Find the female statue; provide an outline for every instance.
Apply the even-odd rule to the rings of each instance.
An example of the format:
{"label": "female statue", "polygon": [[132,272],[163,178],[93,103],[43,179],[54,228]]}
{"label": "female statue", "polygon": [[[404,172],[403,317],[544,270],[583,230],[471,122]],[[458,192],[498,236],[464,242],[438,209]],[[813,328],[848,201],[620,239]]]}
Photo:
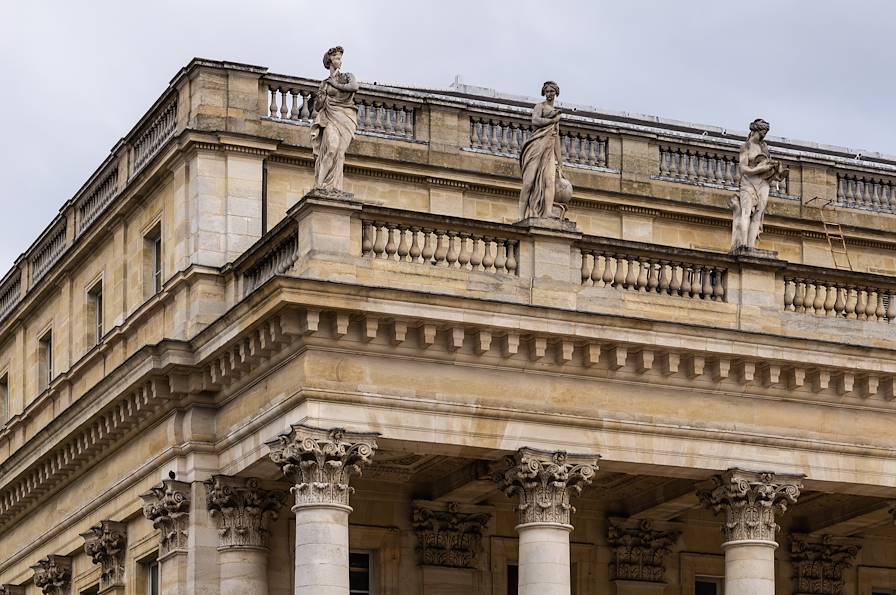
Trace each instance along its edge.
{"label": "female statue", "polygon": [[739,154],[740,191],[732,198],[733,216],[731,252],[741,247],[755,248],[759,236],[762,230],[762,221],[768,201],[771,181],[782,181],[786,175],[786,170],[779,161],[772,159],[764,139],[769,130],[769,123],[761,119],[756,119],[750,125],[750,132]]}
{"label": "female statue", "polygon": [[[548,81],[543,84],[541,94],[546,100],[534,106],[531,120],[535,130],[523,145],[520,156],[520,164],[522,172],[522,186],[520,194],[520,219],[550,217],[561,218],[565,210],[565,205],[571,197],[572,187],[561,171],[561,150],[559,133],[560,109],[554,107],[554,102],[559,93],[559,85],[553,81]],[[559,215],[555,215],[555,201],[558,205]]]}
{"label": "female statue", "polygon": [[321,82],[315,101],[316,114],[311,127],[311,140],[315,161],[315,189],[342,192],[344,162],[345,154],[357,127],[358,112],[354,102],[354,95],[360,87],[354,75],[340,72],[344,50],[338,46],[328,50],[323,58],[324,67],[330,70],[330,76]]}

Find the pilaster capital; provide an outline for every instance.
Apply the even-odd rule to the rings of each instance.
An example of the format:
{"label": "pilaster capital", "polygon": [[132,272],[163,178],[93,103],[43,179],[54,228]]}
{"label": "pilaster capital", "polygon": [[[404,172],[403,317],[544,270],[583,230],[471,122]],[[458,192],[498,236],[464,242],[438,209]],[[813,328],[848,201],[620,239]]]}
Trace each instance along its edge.
{"label": "pilaster capital", "polygon": [[764,541],[775,543],[776,532],[780,529],[776,521],[786,510],[788,505],[796,502],[802,488],[802,476],[777,474],[770,472],[758,472],[730,469],[724,473],[713,477],[711,485],[697,492],[697,496],[705,507],[713,509],[717,514],[724,511],[726,519],[723,529],[726,542],[743,541]]}
{"label": "pilaster capital", "polygon": [[18,586],[9,584],[0,585],[0,595],[26,595],[25,586]]}
{"label": "pilaster capital", "polygon": [[40,589],[46,595],[69,595],[71,591],[72,565],[72,557],[58,555],[49,555],[30,568],[34,571],[34,585]]}
{"label": "pilaster capital", "polygon": [[295,485],[291,488],[296,500],[296,507],[315,505],[327,505],[348,506],[349,496],[353,489],[349,484],[352,476],[360,475],[363,467],[369,464],[377,448],[376,439],[379,434],[350,432],[340,428],[326,430],[303,425],[292,425],[290,432],[279,435],[275,440],[268,442],[271,459]]}
{"label": "pilaster capital", "polygon": [[857,541],[834,537],[829,535],[817,536],[795,534],[791,535],[791,561],[793,565],[794,593],[801,595],[841,595],[845,582],[842,572],[852,566],[861,547]]}
{"label": "pilaster capital", "polygon": [[123,523],[105,520],[80,535],[85,540],[84,549],[93,562],[101,566],[100,590],[125,586],[125,555],[127,544],[127,526]]}
{"label": "pilaster capital", "polygon": [[544,451],[525,447],[505,458],[506,470],[494,477],[500,488],[508,497],[518,497],[517,511],[519,524],[542,523],[569,525],[571,512],[575,512],[575,508],[569,503],[571,498],[579,495],[586,485],[590,484],[598,468],[599,455],[569,454],[563,451]]}
{"label": "pilaster capital", "polygon": [[259,488],[258,479],[220,475],[215,475],[205,481],[207,506],[210,514],[217,526],[220,538],[218,550],[238,548],[268,548],[270,539],[270,523],[278,518],[278,512],[285,498],[285,493],[278,491]]}
{"label": "pilaster capital", "polygon": [[421,565],[438,566],[456,568],[477,568],[476,561],[482,549],[482,534],[491,518],[490,514],[479,507],[464,506],[454,503],[420,502],[414,502],[412,513],[412,523],[417,539],[416,549]]}
{"label": "pilaster capital", "polygon": [[653,521],[646,519],[615,519],[609,519],[608,536],[608,544],[612,550],[614,559],[610,566],[611,580],[640,581],[660,583],[665,581],[665,560],[680,536],[680,531],[655,527]]}
{"label": "pilaster capital", "polygon": [[175,480],[173,476],[139,496],[144,500],[143,515],[152,522],[154,527],[160,531],[160,547],[159,554],[160,558],[174,551],[186,549],[187,544],[190,504],[190,483]]}

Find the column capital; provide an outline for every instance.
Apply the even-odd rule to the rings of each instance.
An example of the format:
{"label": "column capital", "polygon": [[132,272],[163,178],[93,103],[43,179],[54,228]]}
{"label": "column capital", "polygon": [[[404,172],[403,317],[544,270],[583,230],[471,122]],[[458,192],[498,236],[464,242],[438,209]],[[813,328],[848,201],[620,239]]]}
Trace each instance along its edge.
{"label": "column capital", "polygon": [[354,490],[349,484],[352,476],[360,475],[363,467],[369,464],[377,448],[376,439],[379,434],[350,432],[340,428],[326,430],[303,425],[292,425],[290,431],[267,443],[272,460],[295,485],[291,488],[296,500],[295,507],[327,505],[348,506],[349,496]]}
{"label": "column capital", "polygon": [[87,532],[80,534],[85,541],[84,550],[93,562],[101,566],[100,591],[115,587],[125,587],[125,556],[127,544],[127,528],[126,524],[109,520],[105,520],[94,526]]}
{"label": "column capital", "polygon": [[160,544],[159,555],[160,559],[172,552],[187,549],[190,502],[190,483],[175,480],[172,473],[170,479],[164,480],[139,497],[144,500],[143,515],[152,522],[154,527],[160,531]]}
{"label": "column capital", "polygon": [[278,518],[278,512],[287,494],[279,491],[259,488],[258,479],[220,475],[214,475],[205,481],[207,506],[210,514],[217,526],[220,539],[218,549],[222,550],[238,548],[255,548],[268,549],[270,540],[270,523]]}
{"label": "column capital", "polygon": [[776,545],[775,536],[780,528],[775,520],[786,511],[788,504],[796,503],[802,488],[802,476],[748,471],[737,469],[730,469],[724,473],[713,477],[711,484],[704,489],[698,490],[697,495],[703,506],[713,509],[717,514],[724,511],[726,518],[723,528],[726,543],[740,541],[764,541]]}
{"label": "column capital", "polygon": [[800,595],[841,595],[845,582],[842,572],[852,566],[861,547],[856,540],[837,538],[829,535],[815,536],[794,533],[791,537],[791,561],[793,566],[794,586],[794,593]]}
{"label": "column capital", "polygon": [[646,519],[622,519],[610,518],[608,530],[608,543],[613,553],[614,559],[610,566],[611,580],[663,583],[665,579],[665,560],[680,536],[680,531],[655,527],[653,521]]}
{"label": "column capital", "polygon": [[49,555],[30,568],[34,571],[34,584],[46,595],[69,595],[71,591],[72,565],[72,557],[57,555]]}
{"label": "column capital", "polygon": [[416,501],[412,511],[412,523],[417,539],[416,549],[420,565],[439,566],[453,568],[477,568],[477,558],[481,551],[482,534],[491,518],[490,514],[479,507],[464,506],[454,503],[422,502]]}
{"label": "column capital", "polygon": [[506,470],[494,477],[500,488],[508,497],[518,496],[518,524],[546,523],[570,526],[570,514],[576,510],[570,503],[571,497],[578,496],[586,485],[590,484],[598,468],[599,455],[569,454],[563,451],[545,451],[524,447],[505,458]]}

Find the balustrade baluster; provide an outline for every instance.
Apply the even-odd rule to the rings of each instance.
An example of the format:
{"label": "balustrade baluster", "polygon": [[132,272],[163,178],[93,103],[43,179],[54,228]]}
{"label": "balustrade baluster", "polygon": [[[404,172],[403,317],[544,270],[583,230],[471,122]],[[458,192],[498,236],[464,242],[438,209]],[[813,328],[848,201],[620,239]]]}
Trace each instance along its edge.
{"label": "balustrade baluster", "polygon": [[711,275],[711,268],[709,267],[703,266],[699,268],[702,279],[701,294],[701,299],[711,300],[713,296],[713,289]]}
{"label": "balustrade baluster", "polygon": [[299,115],[300,111],[299,104],[299,95],[296,90],[290,90],[291,94],[292,102],[290,117],[291,120],[299,120]]}
{"label": "balustrade baluster", "polygon": [[459,233],[460,243],[460,249],[458,257],[458,264],[459,268],[466,269],[471,261],[471,251],[469,243],[470,234],[466,232]]}
{"label": "balustrade baluster", "polygon": [[670,265],[671,277],[669,289],[670,295],[677,296],[682,295],[681,288],[682,290],[683,276],[683,268],[677,263],[672,262]]}
{"label": "balustrade baluster", "polygon": [[872,320],[876,320],[877,302],[877,290],[869,287],[866,291],[867,301],[865,311],[865,319]]}
{"label": "balustrade baluster", "polygon": [[409,255],[410,251],[410,247],[407,236],[407,230],[399,226],[397,229],[400,239],[397,251],[398,259],[400,261],[406,261]]}
{"label": "balustrade baluster", "polygon": [[884,300],[884,290],[876,290],[875,293],[877,297],[877,307],[875,312],[875,316],[878,321],[881,321],[885,319],[886,312],[886,308]]}
{"label": "balustrade baluster", "polygon": [[516,241],[512,240],[506,240],[507,250],[507,261],[505,265],[508,273],[515,274],[517,270],[517,259],[516,250],[518,245]]}
{"label": "balustrade baluster", "polygon": [[649,270],[646,288],[647,292],[655,293],[659,284],[659,280],[658,276],[659,272],[658,267],[659,266],[658,261],[652,260],[646,260]]}
{"label": "balustrade baluster", "polygon": [[889,290],[887,296],[887,306],[886,317],[889,322],[893,322],[894,318],[896,318],[896,292],[893,290]]}
{"label": "balustrade baluster", "polygon": [[702,286],[699,271],[700,273],[700,267],[694,266],[690,267],[691,271],[691,279],[690,296],[695,298],[700,297]]}
{"label": "balustrade baluster", "polygon": [[867,320],[867,315],[866,311],[868,299],[867,290],[864,288],[857,288],[857,301],[855,309],[856,317],[861,320]]}
{"label": "balustrade baluster", "polygon": [[853,320],[857,318],[857,314],[856,307],[858,303],[858,296],[857,289],[853,286],[846,286],[847,295],[845,309],[846,318]]}
{"label": "balustrade baluster", "polygon": [[823,307],[825,316],[832,316],[836,314],[834,310],[837,297],[837,287],[832,284],[826,284],[826,295]]}
{"label": "balustrade baluster", "polygon": [[793,279],[785,279],[784,304],[785,311],[795,311],[794,300],[796,291],[796,287],[795,283]]}
{"label": "balustrade baluster", "polygon": [[669,267],[670,265],[668,261],[659,261],[659,269],[658,292],[661,294],[668,294],[670,285],[669,272]]}
{"label": "balustrade baluster", "polygon": [[507,255],[507,241],[498,239],[496,239],[496,254],[494,266],[495,266],[496,272],[502,273],[506,271]]}
{"label": "balustrade baluster", "polygon": [[276,118],[278,113],[277,102],[277,91],[275,87],[269,85],[268,87],[271,99],[269,107],[269,112],[268,116],[272,118]]}
{"label": "balustrade baluster", "polygon": [[518,153],[520,149],[520,145],[518,141],[517,135],[518,131],[518,124],[511,122],[509,126],[510,130],[510,143],[509,148],[511,153]]}
{"label": "balustrade baluster", "polygon": [[304,120],[308,120],[310,117],[310,112],[309,103],[312,97],[310,92],[304,91],[300,91],[302,102],[300,112],[300,119]]}
{"label": "balustrade baluster", "polygon": [[425,228],[422,231],[424,238],[424,243],[421,254],[422,261],[425,263],[431,263],[436,250],[433,234],[433,230]]}
{"label": "balustrade baluster", "polygon": [[808,279],[805,283],[805,293],[802,300],[805,312],[810,313],[814,313],[814,301],[816,289],[814,281],[808,281]]}
{"label": "balustrade baluster", "polygon": [[593,286],[605,286],[606,284],[603,280],[603,278],[607,273],[609,261],[607,256],[597,252],[593,252],[594,265],[591,271],[591,281]]}
{"label": "balustrade baluster", "polygon": [[373,239],[371,234],[372,226],[370,222],[362,222],[362,255],[367,256],[371,255],[373,247]]}
{"label": "balustrade baluster", "polygon": [[450,248],[450,239],[445,232],[438,230],[434,231],[436,238],[436,250],[434,254],[434,259],[436,266],[443,267],[449,266],[447,259],[447,255]]}
{"label": "balustrade baluster", "polygon": [[827,286],[822,282],[816,282],[816,291],[813,306],[814,311],[816,315],[824,316],[826,313],[824,310],[824,305],[826,301],[827,291]]}
{"label": "balustrade baluster", "polygon": [[405,107],[404,110],[405,117],[404,118],[404,133],[407,138],[413,139],[415,136],[414,126],[415,114],[415,109],[412,107]]}
{"label": "balustrade baluster", "polygon": [[396,224],[387,224],[387,242],[385,248],[385,252],[387,260],[392,260],[397,251],[397,243],[395,239]]}
{"label": "balustrade baluster", "polygon": [[493,246],[493,238],[487,236],[483,238],[484,246],[484,253],[482,261],[482,267],[484,271],[491,271],[495,261],[495,256],[492,248]]}
{"label": "balustrade baluster", "polygon": [[410,231],[412,240],[409,252],[410,261],[415,263],[420,262],[422,251],[419,241],[419,235],[420,227],[411,226]]}
{"label": "balustrade baluster", "polygon": [[581,251],[581,284],[588,286],[594,285],[591,279],[591,275],[595,267],[595,257],[592,252]]}
{"label": "balustrade baluster", "polygon": [[615,273],[612,286],[618,289],[622,289],[626,278],[625,271],[626,264],[622,255],[614,254],[615,266]]}
{"label": "balustrade baluster", "polygon": [[279,88],[280,98],[280,102],[279,117],[284,120],[287,119],[288,113],[288,106],[287,89],[281,87]]}
{"label": "balustrade baluster", "polygon": [[446,256],[446,259],[448,266],[453,268],[456,264],[460,253],[455,239],[457,238],[458,233],[454,231],[447,231],[448,239],[448,252]]}
{"label": "balustrade baluster", "polygon": [[639,258],[633,258],[633,262],[638,272],[635,287],[638,291],[642,291],[646,290],[647,284],[649,260]]}
{"label": "balustrade baluster", "polygon": [[375,239],[373,250],[375,257],[385,257],[385,247],[387,242],[388,230],[384,224],[380,223],[373,223],[376,231],[376,241]]}

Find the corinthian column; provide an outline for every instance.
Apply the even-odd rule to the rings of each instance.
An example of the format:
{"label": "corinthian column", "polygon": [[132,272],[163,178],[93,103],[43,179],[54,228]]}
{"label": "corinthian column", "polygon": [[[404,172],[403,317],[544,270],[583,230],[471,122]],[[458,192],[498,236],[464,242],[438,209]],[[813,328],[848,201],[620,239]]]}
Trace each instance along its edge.
{"label": "corinthian column", "polygon": [[507,469],[496,477],[499,486],[508,496],[517,498],[519,549],[519,595],[570,595],[570,547],[569,534],[573,528],[569,518],[575,510],[570,504],[571,497],[578,496],[586,485],[590,484],[597,469],[598,455],[571,455],[561,451],[549,452],[522,447],[517,453],[506,458]]}
{"label": "corinthian column", "polygon": [[125,555],[127,539],[126,524],[107,520],[100,523],[81,535],[85,541],[84,550],[90,556],[94,564],[100,565],[101,571],[99,590],[99,595],[123,595],[125,586]]}
{"label": "corinthian column", "polygon": [[152,522],[154,527],[159,530],[159,552],[158,556],[160,581],[163,592],[167,595],[179,595],[187,591],[187,557],[191,485],[186,482],[175,480],[172,472],[171,478],[154,487],[149,492],[139,495],[144,502],[143,510],[144,516]]}
{"label": "corinthian column", "polygon": [[347,432],[341,429],[324,430],[301,425],[293,425],[291,431],[268,443],[271,458],[294,484],[292,491],[295,496],[296,538],[296,574],[295,595],[349,595],[349,553],[348,518],[351,511],[349,496],[353,489],[349,484],[352,476],[360,475],[362,467],[369,464],[376,448],[376,434]]}
{"label": "corinthian column", "polygon": [[276,519],[286,494],[280,492],[261,489],[256,479],[215,475],[205,482],[208,509],[217,526],[220,539],[219,545],[220,595],[266,595],[268,591],[267,563],[270,537],[270,523]]}
{"label": "corinthian column", "polygon": [[732,469],[723,474],[713,477],[711,486],[697,494],[704,506],[711,508],[717,513],[724,512],[726,518],[723,527],[725,541],[722,546],[725,556],[725,595],[775,595],[775,575],[774,554],[778,544],[775,539],[779,527],[776,521],[786,510],[788,504],[796,502],[802,487],[802,476],[782,475],[765,472],[755,472]]}

